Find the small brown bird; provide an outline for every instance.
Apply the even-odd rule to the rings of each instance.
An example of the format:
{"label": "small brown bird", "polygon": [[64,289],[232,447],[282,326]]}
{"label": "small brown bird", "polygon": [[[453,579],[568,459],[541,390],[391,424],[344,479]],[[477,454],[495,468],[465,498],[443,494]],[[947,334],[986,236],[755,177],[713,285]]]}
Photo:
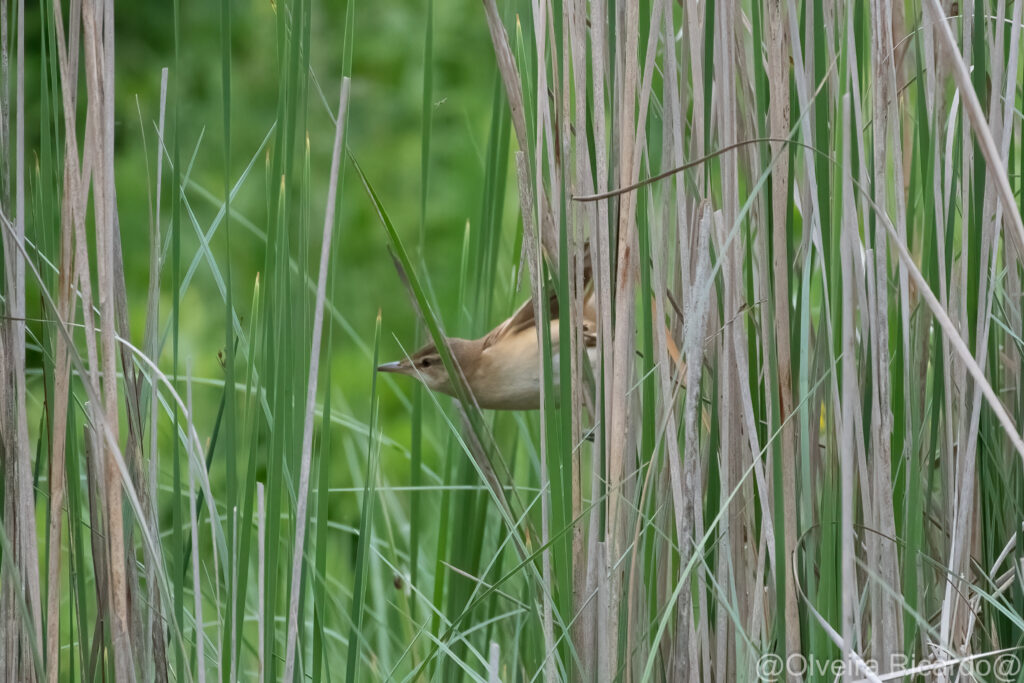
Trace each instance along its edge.
{"label": "small brown bird", "polygon": [[[540,408],[540,391],[543,378],[540,369],[540,354],[533,299],[527,301],[510,317],[482,338],[472,340],[453,338],[447,340],[455,362],[461,368],[468,387],[482,409],[524,410]],[[454,396],[455,391],[435,345],[431,342],[406,359],[379,365],[378,370],[406,375],[415,378],[432,390]],[[596,327],[591,290],[584,304],[582,339],[592,366],[597,360]],[[554,390],[559,389],[559,336],[558,301],[553,295],[548,301],[550,320]]]}

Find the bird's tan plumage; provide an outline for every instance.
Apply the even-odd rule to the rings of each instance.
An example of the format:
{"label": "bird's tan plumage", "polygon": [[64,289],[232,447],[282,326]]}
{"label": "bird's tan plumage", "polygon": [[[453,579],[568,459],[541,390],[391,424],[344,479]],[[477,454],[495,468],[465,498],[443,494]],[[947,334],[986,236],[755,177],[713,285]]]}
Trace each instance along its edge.
{"label": "bird's tan plumage", "polygon": [[[530,298],[515,313],[480,339],[470,340],[452,337],[446,340],[454,361],[463,374],[468,388],[481,408],[520,410],[539,408],[542,373],[534,301]],[[454,396],[456,393],[435,345],[431,342],[405,359],[381,365],[378,370],[406,375],[415,378],[432,390]],[[587,250],[584,258],[583,279],[582,334],[579,338],[593,367],[597,361],[597,332],[595,298],[591,278],[590,256]],[[557,393],[559,386],[559,301],[552,293],[547,302],[553,365],[553,387]],[[685,376],[685,367],[670,333],[665,329],[666,349],[681,378]]]}
{"label": "bird's tan plumage", "polygon": [[[481,408],[520,410],[540,408],[541,364],[534,303],[530,298],[512,315],[483,337],[473,340],[447,338],[453,358],[465,377],[467,386]],[[434,391],[455,395],[455,391],[435,345],[431,342],[406,359],[378,366],[380,371],[403,374],[417,379]],[[588,266],[584,273],[585,291],[581,339],[593,364],[596,358],[596,329],[590,271]],[[548,300],[554,388],[559,387],[559,307],[557,298],[552,294]]]}

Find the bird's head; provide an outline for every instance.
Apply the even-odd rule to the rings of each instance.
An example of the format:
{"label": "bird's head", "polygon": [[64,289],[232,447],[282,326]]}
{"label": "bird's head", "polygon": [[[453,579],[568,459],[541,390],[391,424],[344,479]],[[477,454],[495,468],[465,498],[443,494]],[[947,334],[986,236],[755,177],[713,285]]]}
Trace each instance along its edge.
{"label": "bird's head", "polygon": [[[378,366],[378,371],[395,373],[409,376],[420,381],[430,389],[450,395],[455,393],[448,374],[435,344],[429,343],[413,354],[401,360],[390,362]],[[467,378],[471,375],[470,341],[452,338],[447,340],[454,359]]]}

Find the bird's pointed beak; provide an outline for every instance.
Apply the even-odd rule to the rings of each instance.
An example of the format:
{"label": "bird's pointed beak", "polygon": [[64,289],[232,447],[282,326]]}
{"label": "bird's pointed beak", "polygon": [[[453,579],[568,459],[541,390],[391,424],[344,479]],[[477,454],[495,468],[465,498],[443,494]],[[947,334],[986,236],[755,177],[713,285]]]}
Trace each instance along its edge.
{"label": "bird's pointed beak", "polygon": [[383,372],[400,373],[403,371],[403,365],[404,365],[402,361],[395,361],[393,362],[385,363],[378,366],[377,369],[379,372]]}

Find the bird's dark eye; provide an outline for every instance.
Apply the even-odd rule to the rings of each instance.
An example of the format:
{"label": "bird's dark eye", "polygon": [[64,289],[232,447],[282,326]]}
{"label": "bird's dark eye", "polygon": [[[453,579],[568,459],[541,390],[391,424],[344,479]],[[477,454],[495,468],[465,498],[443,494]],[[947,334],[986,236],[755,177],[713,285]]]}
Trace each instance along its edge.
{"label": "bird's dark eye", "polygon": [[421,361],[421,366],[425,368],[430,366],[431,362],[429,358],[426,358]]}

